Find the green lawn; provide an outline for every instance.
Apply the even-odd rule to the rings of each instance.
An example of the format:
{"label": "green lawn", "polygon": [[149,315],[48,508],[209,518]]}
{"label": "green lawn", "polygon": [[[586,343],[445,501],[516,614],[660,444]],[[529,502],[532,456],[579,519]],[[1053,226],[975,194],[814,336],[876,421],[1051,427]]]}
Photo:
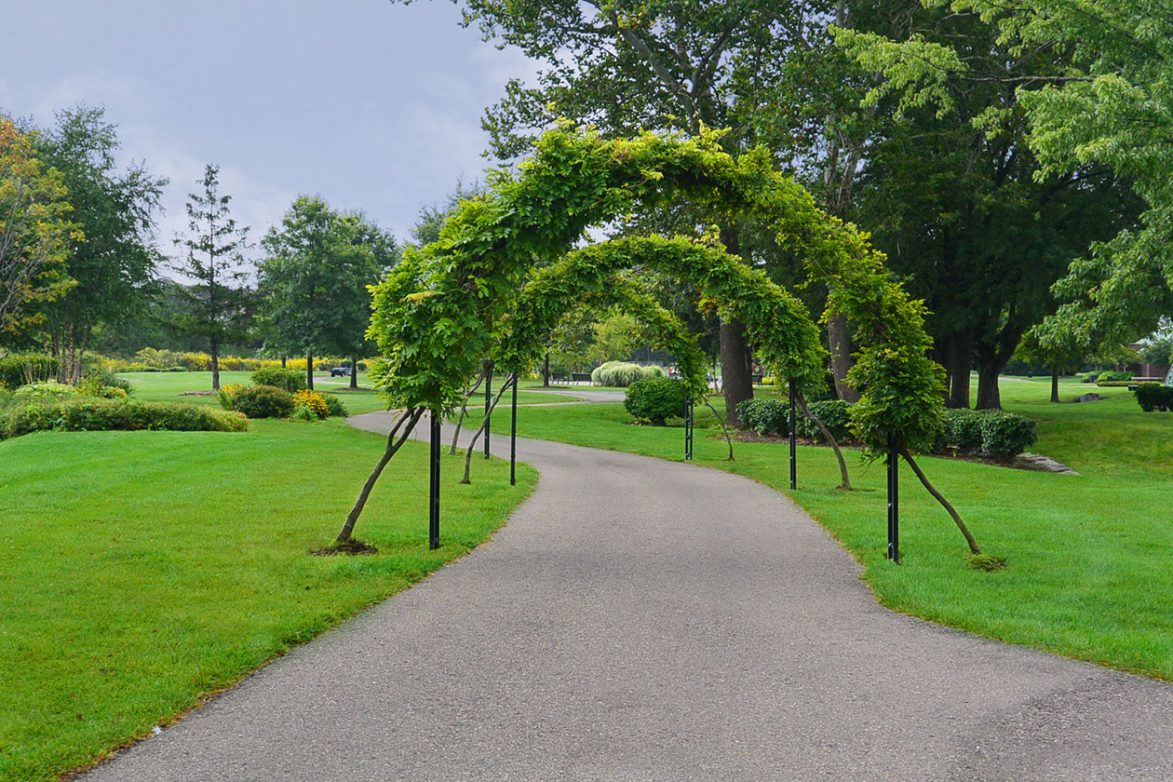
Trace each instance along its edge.
{"label": "green lawn", "polygon": [[[390,463],[355,532],[381,549],[377,556],[321,558],[306,552],[330,542],[383,445],[383,438],[351,429],[341,419],[313,424],[261,420],[244,434],[154,432],[42,433],[0,442],[0,494],[3,498],[0,567],[0,780],[43,780],[82,766],[189,709],[267,661],[415,581],[485,540],[535,485],[536,471],[521,465],[518,488],[509,487],[507,462],[479,463],[476,483],[461,487],[454,469],[443,480],[443,548],[427,550],[426,445],[411,443]],[[180,375],[157,375],[140,385],[143,398],[165,398]]]}
{"label": "green lawn", "polygon": [[[211,390],[211,372],[139,372],[119,374],[134,386],[134,397],[145,400],[178,401],[196,404],[219,404],[216,395],[198,396],[180,396],[186,392]],[[358,373],[359,390],[349,390],[349,378],[331,378],[327,376],[315,376],[315,391],[335,393],[344,402],[350,415],[386,409],[386,403],[370,386],[366,373]],[[563,396],[530,391],[524,382],[519,388],[518,399],[519,405],[546,403],[563,403],[569,401]],[[221,372],[221,384],[251,384],[251,372]],[[502,398],[501,404],[508,404],[508,395]],[[483,396],[478,395],[477,401],[483,403]]]}
{"label": "green lawn", "polygon": [[[990,574],[968,568],[965,543],[944,511],[929,497],[906,466],[901,471],[901,536],[903,565],[885,561],[886,525],[883,463],[862,464],[857,453],[848,453],[855,493],[837,491],[838,473],[830,449],[806,446],[799,449],[799,490],[792,495],[864,565],[866,578],[883,604],[900,611],[1012,643],[1027,645],[1164,679],[1173,679],[1173,568],[1168,557],[1173,548],[1169,511],[1173,506],[1173,414],[1142,413],[1127,389],[1100,389],[1071,382],[1063,384],[1064,399],[1094,389],[1107,398],[1091,404],[1049,405],[1049,379],[1005,379],[1002,384],[1006,408],[1038,419],[1040,442],[1031,450],[1057,458],[1082,473],[1078,476],[1033,472],[927,457],[920,461],[931,479],[954,502],[987,552],[1008,559],[1008,569]],[[679,427],[631,426],[621,404],[526,409],[519,412],[519,435],[678,459],[683,455],[683,432]],[[696,463],[741,474],[788,493],[788,464],[784,444],[736,443],[736,461],[724,462],[725,446],[715,429],[697,433]],[[713,425],[710,413],[698,410],[698,426]],[[503,431],[507,420],[493,425]]]}

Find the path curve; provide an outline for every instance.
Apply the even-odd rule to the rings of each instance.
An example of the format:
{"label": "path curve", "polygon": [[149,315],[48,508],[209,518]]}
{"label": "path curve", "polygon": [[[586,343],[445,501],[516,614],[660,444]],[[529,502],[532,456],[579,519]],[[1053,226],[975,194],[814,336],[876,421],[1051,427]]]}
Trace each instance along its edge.
{"label": "path curve", "polygon": [[[882,609],[862,583],[855,562],[792,502],[764,486],[720,471],[625,454],[520,439],[519,456],[542,470],[538,489],[491,542],[424,581],[280,659],[158,736],[140,743],[84,777],[88,780],[657,780],[1167,780],[1173,778],[1173,686],[966,635]],[[378,412],[351,419],[360,428],[385,432],[389,416]],[[455,459],[445,461],[446,481],[459,474]],[[508,438],[496,437],[495,449],[508,449]]]}

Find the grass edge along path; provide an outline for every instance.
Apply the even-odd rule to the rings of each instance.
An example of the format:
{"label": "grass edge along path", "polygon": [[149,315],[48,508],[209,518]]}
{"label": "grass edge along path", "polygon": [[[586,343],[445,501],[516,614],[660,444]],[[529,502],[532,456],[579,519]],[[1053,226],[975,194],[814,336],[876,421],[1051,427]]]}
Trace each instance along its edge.
{"label": "grass edge along path", "polygon": [[[970,569],[965,544],[950,519],[904,466],[901,470],[901,566],[886,561],[885,470],[882,462],[864,464],[847,452],[855,493],[838,491],[838,470],[829,448],[799,447],[799,490],[789,492],[786,448],[782,444],[738,442],[735,461],[728,462],[719,432],[702,430],[695,447],[695,464],[736,473],[769,486],[797,502],[861,564],[864,578],[881,604],[893,610],[983,636],[1165,680],[1173,680],[1173,615],[1166,597],[1173,592],[1173,568],[1168,568],[1168,552],[1173,550],[1173,530],[1157,509],[1173,507],[1173,482],[1159,474],[1160,464],[1173,464],[1170,440],[1159,438],[1167,421],[1142,413],[1126,391],[1092,405],[1041,405],[1040,442],[1033,450],[1065,460],[1084,474],[1077,476],[1019,470],[956,460],[920,457],[927,474],[960,510],[986,552],[1008,559],[1008,568],[995,573]],[[682,429],[630,425],[621,404],[519,409],[519,435],[680,461],[683,448]],[[1009,410],[1034,413],[1021,395],[1035,390],[1029,386],[1007,392]],[[494,422],[494,430],[504,432],[508,422]],[[1124,432],[1102,432],[1111,423]],[[698,412],[698,429],[707,422]]]}
{"label": "grass edge along path", "polygon": [[238,434],[151,432],[40,433],[0,443],[0,490],[6,498],[0,535],[0,672],[0,780],[46,780],[95,763],[119,747],[149,734],[155,725],[169,723],[296,646],[411,585],[489,539],[536,485],[536,470],[519,464],[517,487],[509,487],[507,461],[480,462],[475,484],[461,487],[455,469],[443,475],[443,548],[427,550],[427,445],[409,442],[381,479],[357,533],[381,549],[374,557],[312,557],[307,551],[330,542],[385,439],[334,420],[314,424],[255,420],[251,432]]}

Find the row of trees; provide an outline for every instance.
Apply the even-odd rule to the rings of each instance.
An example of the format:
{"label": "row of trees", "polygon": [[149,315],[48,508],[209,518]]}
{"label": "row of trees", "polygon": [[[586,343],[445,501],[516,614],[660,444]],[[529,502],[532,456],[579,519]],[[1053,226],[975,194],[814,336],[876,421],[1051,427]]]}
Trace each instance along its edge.
{"label": "row of trees", "polygon": [[186,204],[188,231],[174,238],[174,255],[168,256],[157,247],[155,223],[165,179],[152,176],[141,161],[119,167],[117,130],[100,109],[83,107],[59,113],[55,127],[41,130],[0,117],[0,347],[42,347],[60,359],[61,381],[77,382],[85,353],[98,345],[140,348],[165,332],[185,346],[206,349],[212,357],[213,388],[220,388],[218,358],[226,346],[254,345],[277,357],[307,356],[311,377],[314,355],[362,356],[369,352],[365,340],[370,297],[369,288],[399,259],[397,240],[359,213],[338,212],[318,197],[298,196],[279,224],[269,228],[257,249],[231,214],[231,196],[222,191],[218,167],[210,164]]}
{"label": "row of trees", "polygon": [[[503,45],[515,46],[543,66],[535,83],[510,82],[503,99],[486,110],[483,123],[497,157],[508,160],[528,150],[535,133],[561,116],[595,124],[605,135],[628,136],[642,129],[696,133],[701,126],[730,128],[722,143],[731,154],[762,144],[820,199],[825,210],[867,228],[908,290],[928,303],[934,356],[947,369],[949,405],[970,406],[970,373],[978,371],[977,407],[1000,407],[997,378],[1029,331],[1039,359],[1058,365],[1149,333],[1173,307],[1169,208],[1170,44],[1173,20],[1149,0],[1116,0],[1091,6],[1066,0],[895,0],[659,0],[559,3],[462,0],[466,21]],[[801,260],[751,223],[672,206],[636,214],[628,230],[687,231],[717,223],[723,243],[786,285],[796,281]],[[750,346],[739,323],[694,324],[717,333],[729,417],[749,395]],[[827,329],[840,396],[853,396],[842,381],[852,360],[844,322],[833,317]],[[696,296],[665,281],[660,295],[695,313]],[[828,291],[811,287],[805,295],[816,312]]]}

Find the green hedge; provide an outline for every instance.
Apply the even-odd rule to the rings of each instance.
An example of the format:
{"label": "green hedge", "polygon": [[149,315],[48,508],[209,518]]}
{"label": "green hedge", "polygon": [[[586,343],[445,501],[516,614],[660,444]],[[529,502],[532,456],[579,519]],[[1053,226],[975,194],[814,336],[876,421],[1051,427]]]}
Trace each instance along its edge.
{"label": "green hedge", "polygon": [[222,406],[229,410],[240,412],[249,418],[284,418],[290,416],[294,409],[293,395],[281,388],[264,385],[255,386],[232,386],[221,390],[219,397]]}
{"label": "green hedge", "polygon": [[667,418],[685,416],[686,395],[683,383],[666,377],[658,377],[633,382],[627,388],[624,405],[630,414],[638,420],[647,421],[655,425],[664,425]]}
{"label": "green hedge", "polygon": [[1139,384],[1136,393],[1136,400],[1144,412],[1151,412],[1155,410],[1166,411],[1173,410],[1173,386],[1167,386],[1153,382]]}
{"label": "green hedge", "polygon": [[58,360],[47,354],[29,352],[27,353],[12,353],[0,357],[0,387],[13,389],[27,384],[41,382],[56,378],[59,368]]}
{"label": "green hedge", "polygon": [[239,432],[248,429],[248,420],[242,416],[208,407],[169,402],[145,402],[129,399],[104,399],[76,396],[55,400],[43,400],[14,404],[0,411],[0,440],[39,431],[76,431],[151,430]]}
{"label": "green hedge", "polygon": [[960,454],[1005,459],[1013,458],[1035,443],[1037,438],[1036,425],[1033,420],[1022,416],[994,411],[984,411],[968,409],[951,409],[946,411],[944,419],[944,430],[935,444],[934,450],[941,453],[952,452]]}
{"label": "green hedge", "polygon": [[657,366],[643,366],[628,362],[610,361],[601,365],[591,372],[592,384],[602,386],[626,387],[637,381],[664,376],[664,370]]}
{"label": "green hedge", "polygon": [[[764,435],[789,436],[789,405],[777,399],[765,398],[744,401],[737,406],[742,428]],[[808,403],[811,413],[821,421],[839,442],[852,437],[848,404],[841,400],[823,400]],[[796,432],[798,436],[808,440],[823,441],[823,435],[815,422],[800,410],[796,419]]]}
{"label": "green hedge", "polygon": [[278,367],[271,368],[261,368],[252,373],[251,378],[253,383],[258,386],[270,386],[282,389],[290,393],[307,388],[305,373],[298,370]]}

